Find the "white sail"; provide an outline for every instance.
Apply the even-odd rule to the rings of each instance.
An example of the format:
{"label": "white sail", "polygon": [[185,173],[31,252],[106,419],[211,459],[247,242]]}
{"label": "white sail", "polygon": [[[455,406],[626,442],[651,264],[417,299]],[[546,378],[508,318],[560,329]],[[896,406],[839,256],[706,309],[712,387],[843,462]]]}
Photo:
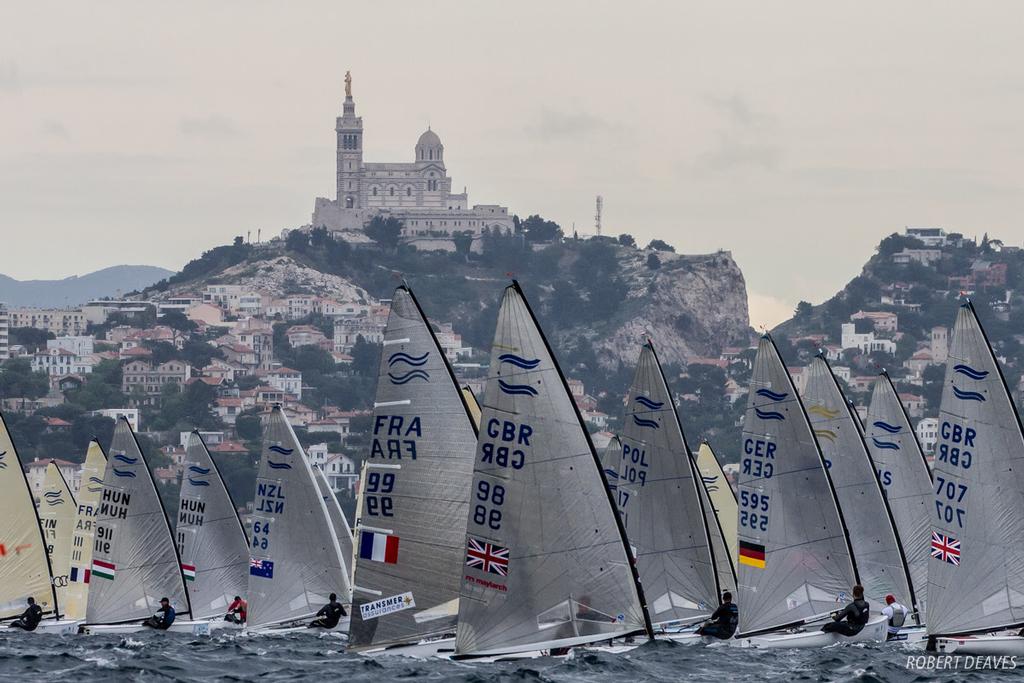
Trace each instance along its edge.
{"label": "white sail", "polygon": [[850,588],[859,580],[840,511],[816,438],[787,370],[769,335],[762,336],[754,364],[743,431],[739,478],[738,573],[741,635],[751,635],[797,624],[830,612],[848,600]]}
{"label": "white sail", "polygon": [[61,604],[67,618],[75,620],[86,619],[86,604],[91,576],[91,568],[96,516],[102,491],[106,467],[106,456],[98,441],[92,440],[89,445],[80,478],[80,487],[76,499],[77,503],[70,560],[69,584],[65,592],[66,598]]}
{"label": "white sail", "polygon": [[902,544],[912,582],[913,593],[911,606],[916,607],[922,617],[925,610],[931,524],[934,504],[931,473],[909,418],[888,375],[884,373],[876,380],[868,410],[865,440],[890,507]]}
{"label": "white sail", "polygon": [[737,555],[737,539],[738,503],[734,492],[718,460],[709,443],[705,441],[701,443],[696,455],[696,463],[703,480],[712,505],[719,522],[733,567],[735,568]]}
{"label": "white sail", "polygon": [[247,538],[236,510],[217,467],[198,432],[194,431],[188,438],[182,476],[176,530],[182,570],[191,599],[194,619],[206,619],[223,616],[234,597],[245,595],[247,590],[250,558]]}
{"label": "white sail", "polygon": [[55,591],[51,581],[51,572],[44,538],[31,491],[5,421],[0,413],[0,621],[20,615],[27,608],[26,599],[31,596],[47,615],[56,614],[59,608]]}
{"label": "white sail", "polygon": [[47,465],[42,492],[38,505],[38,513],[44,534],[55,589],[59,606],[66,606],[66,593],[69,583],[72,542],[76,511],[75,499],[58,466],[52,461]]}
{"label": "white sail", "polygon": [[318,490],[312,468],[281,408],[276,406],[266,420],[263,449],[256,486],[250,545],[249,600],[248,625],[252,627],[275,625],[308,618],[316,613],[327,601],[331,592],[343,597],[350,594],[349,578],[338,542],[333,531],[327,507]]}
{"label": "white sail", "polygon": [[617,516],[596,453],[552,353],[517,283],[507,288],[500,308],[482,408],[480,437],[478,441],[459,612],[456,651],[460,656],[478,656],[581,644],[651,630]]}
{"label": "white sail", "polygon": [[180,562],[170,525],[153,478],[129,424],[122,416],[115,427],[97,513],[86,620],[89,624],[113,624],[144,620],[155,613],[162,597],[167,597],[180,616],[191,615],[191,609],[180,568]]}
{"label": "white sail", "polygon": [[867,601],[880,609],[887,594],[894,594],[903,603],[912,604],[913,593],[896,530],[878,477],[861,434],[861,425],[844,396],[824,357],[818,355],[810,364],[803,398],[809,417],[831,477],[856,560],[857,568]]}
{"label": "white sail", "polygon": [[939,417],[939,431],[933,468],[934,487],[928,577],[927,625],[929,634],[944,635],[1019,627],[1024,621],[1024,545],[1021,541],[1024,528],[1024,437],[1019,418],[1000,368],[972,306],[966,303],[960,310],[952,333]]}
{"label": "white sail", "polygon": [[[314,474],[316,479],[318,490],[328,510],[333,532],[338,541],[342,556],[347,568],[352,565],[353,559],[353,541],[352,530],[336,497],[323,471],[319,467],[314,467]],[[351,596],[346,596],[345,602],[351,602]]]}
{"label": "white sail", "polygon": [[[713,508],[707,484],[702,477],[697,479],[702,511],[710,540],[715,569],[718,582],[718,588],[721,593],[727,591],[735,595],[737,588],[737,579],[735,561],[726,540],[726,533],[719,517]],[[691,458],[695,477],[700,477],[700,472],[697,466],[696,459]],[[734,520],[732,527],[732,534],[736,532]]]}

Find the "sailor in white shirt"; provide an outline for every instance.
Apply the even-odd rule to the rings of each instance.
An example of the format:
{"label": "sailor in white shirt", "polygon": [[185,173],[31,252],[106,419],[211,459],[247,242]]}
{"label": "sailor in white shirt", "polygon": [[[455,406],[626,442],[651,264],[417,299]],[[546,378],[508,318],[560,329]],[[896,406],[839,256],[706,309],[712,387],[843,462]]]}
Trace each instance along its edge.
{"label": "sailor in white shirt", "polygon": [[882,614],[887,618],[887,623],[888,631],[887,640],[893,640],[897,638],[909,615],[910,611],[907,607],[897,602],[894,596],[890,594],[885,597],[886,605],[882,610]]}

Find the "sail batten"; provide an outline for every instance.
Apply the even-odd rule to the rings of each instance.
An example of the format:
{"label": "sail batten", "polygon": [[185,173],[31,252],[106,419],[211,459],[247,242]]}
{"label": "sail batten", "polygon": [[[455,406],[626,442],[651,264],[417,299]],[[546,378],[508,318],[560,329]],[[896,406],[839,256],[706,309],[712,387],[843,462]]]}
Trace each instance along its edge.
{"label": "sail batten", "polygon": [[859,580],[845,524],[823,458],[809,420],[787,370],[771,338],[765,335],[760,341],[754,365],[743,429],[739,479],[738,572],[741,635],[750,635],[795,625],[829,612],[848,599],[851,586]]}
{"label": "sail batten", "polygon": [[476,451],[472,491],[474,498],[467,530],[456,647],[458,657],[519,652],[536,648],[570,646],[651,629],[622,530],[599,460],[554,357],[517,283],[506,288],[499,313],[482,407],[480,436]]}
{"label": "sail batten", "polygon": [[1019,539],[1024,523],[1024,438],[1019,418],[1000,367],[971,303],[961,306],[952,332],[939,417],[939,431],[933,470],[934,481],[928,578],[927,624],[929,635],[961,634],[1006,628],[1024,623],[1024,548]]}

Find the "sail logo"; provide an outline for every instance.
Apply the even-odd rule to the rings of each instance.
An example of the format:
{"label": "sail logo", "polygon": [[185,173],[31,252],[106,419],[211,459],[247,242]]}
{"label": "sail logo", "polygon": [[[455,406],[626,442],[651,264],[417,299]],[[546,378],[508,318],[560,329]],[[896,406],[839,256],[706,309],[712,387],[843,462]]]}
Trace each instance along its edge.
{"label": "sail logo", "polygon": [[611,468],[605,468],[603,469],[608,485],[608,491],[615,491],[619,488],[617,482],[619,478],[618,472]]}
{"label": "sail logo", "polygon": [[873,426],[877,427],[891,434],[897,434],[901,432],[902,428],[901,426],[893,425],[880,420],[876,420],[878,421],[873,422]]}
{"label": "sail logo", "polygon": [[815,429],[814,432],[817,437],[823,438],[832,442],[836,441],[837,435],[834,431],[826,429]]}
{"label": "sail logo", "polygon": [[407,353],[399,351],[399,352],[394,353],[389,357],[388,366],[391,367],[398,363],[404,363],[414,367],[420,367],[426,364],[430,352],[426,352],[421,356],[413,356]]}
{"label": "sail logo", "polygon": [[952,537],[933,531],[931,539],[931,557],[956,566],[960,565],[961,545],[960,541]]}
{"label": "sail logo", "polygon": [[417,379],[420,379],[426,382],[429,382],[430,376],[428,372],[419,369],[415,369],[399,375],[389,372],[387,375],[390,382],[394,385],[403,385]]}
{"label": "sail logo", "polygon": [[7,468],[7,464],[5,461],[5,457],[8,453],[6,451],[2,451],[1,453],[0,451],[0,469],[5,469]]}
{"label": "sail logo", "polygon": [[50,491],[44,493],[44,498],[47,505],[52,507],[64,504],[64,500],[60,491]]}
{"label": "sail logo", "polygon": [[990,371],[985,371],[977,370],[966,364],[956,364],[953,369],[955,373],[964,375],[973,380],[982,380],[986,378]]}
{"label": "sail logo", "polygon": [[116,467],[112,467],[112,470],[115,476],[125,478],[136,478],[136,474],[132,471],[128,470],[120,470]]}
{"label": "sail logo", "polygon": [[253,558],[250,562],[250,568],[249,575],[261,578],[273,579],[273,575],[274,565],[273,561]]}
{"label": "sail logo", "polygon": [[414,596],[411,592],[407,592],[398,595],[380,599],[360,605],[360,614],[363,620],[373,619],[393,613],[416,607]]}
{"label": "sail logo", "polygon": [[660,429],[660,425],[654,420],[647,419],[641,418],[637,415],[633,413],[632,417],[635,424],[639,426],[644,427],[656,429]]}
{"label": "sail logo", "polygon": [[[190,465],[187,470],[193,474],[200,476],[205,476],[210,474],[211,470],[210,468],[204,468],[197,465]],[[206,487],[210,485],[208,481],[204,479],[201,479],[188,475],[187,479],[190,484],[194,486]]]}
{"label": "sail logo", "polygon": [[282,470],[285,469],[292,469],[292,466],[288,463],[279,463],[272,461],[268,459],[267,462],[268,466],[272,469]]}
{"label": "sail logo", "polygon": [[781,413],[776,411],[764,410],[755,406],[755,413],[757,417],[763,420],[785,420],[785,416]]}
{"label": "sail logo", "polygon": [[966,400],[982,402],[986,400],[982,394],[978,392],[963,390],[952,384],[952,390],[955,397],[962,400]]}
{"label": "sail logo", "polygon": [[508,577],[510,550],[506,547],[501,546],[469,536],[467,542],[467,549],[466,566],[503,577]]}
{"label": "sail logo", "polygon": [[88,482],[92,485],[87,485],[87,489],[89,492],[96,493],[100,492],[102,490],[103,480],[98,477],[94,476],[89,476]]}
{"label": "sail logo", "polygon": [[506,363],[525,370],[533,370],[537,368],[541,362],[540,359],[526,359],[517,355],[509,353],[506,353],[499,356],[499,363]]}
{"label": "sail logo", "polygon": [[871,437],[872,442],[878,449],[896,450],[900,450],[900,445],[894,442],[888,441],[883,440],[876,437]]}
{"label": "sail logo", "polygon": [[659,402],[642,395],[637,395],[634,400],[637,403],[652,410],[659,410],[664,406],[664,402]]}
{"label": "sail logo", "polygon": [[784,400],[788,397],[788,393],[778,393],[766,388],[763,388],[756,391],[756,395],[767,398],[774,402],[780,402]]}
{"label": "sail logo", "polygon": [[708,492],[715,492],[719,490],[717,483],[718,479],[718,475],[702,475],[702,480]]}
{"label": "sail logo", "polygon": [[113,455],[113,459],[126,464],[133,465],[138,462],[138,457],[130,457],[122,453],[118,453]]}
{"label": "sail logo", "polygon": [[291,455],[294,451],[294,449],[286,448],[278,444],[275,444],[268,447],[268,450],[283,455]]}
{"label": "sail logo", "polygon": [[815,405],[808,408],[806,412],[818,415],[826,419],[834,419],[840,416],[840,411],[830,409],[823,405]]}
{"label": "sail logo", "polygon": [[534,387],[524,384],[512,384],[499,379],[499,387],[502,392],[509,395],[514,395],[537,396],[538,392]]}

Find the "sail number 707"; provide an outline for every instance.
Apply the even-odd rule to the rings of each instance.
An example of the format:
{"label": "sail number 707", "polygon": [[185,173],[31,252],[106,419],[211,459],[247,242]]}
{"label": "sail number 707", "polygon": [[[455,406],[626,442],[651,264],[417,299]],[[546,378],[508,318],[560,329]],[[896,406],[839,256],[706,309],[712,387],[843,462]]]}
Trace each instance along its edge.
{"label": "sail number 707", "polygon": [[936,512],[940,521],[950,525],[955,521],[959,528],[963,528],[967,511],[958,505],[964,501],[969,489],[967,485],[948,480],[937,474],[935,475],[936,483]]}

